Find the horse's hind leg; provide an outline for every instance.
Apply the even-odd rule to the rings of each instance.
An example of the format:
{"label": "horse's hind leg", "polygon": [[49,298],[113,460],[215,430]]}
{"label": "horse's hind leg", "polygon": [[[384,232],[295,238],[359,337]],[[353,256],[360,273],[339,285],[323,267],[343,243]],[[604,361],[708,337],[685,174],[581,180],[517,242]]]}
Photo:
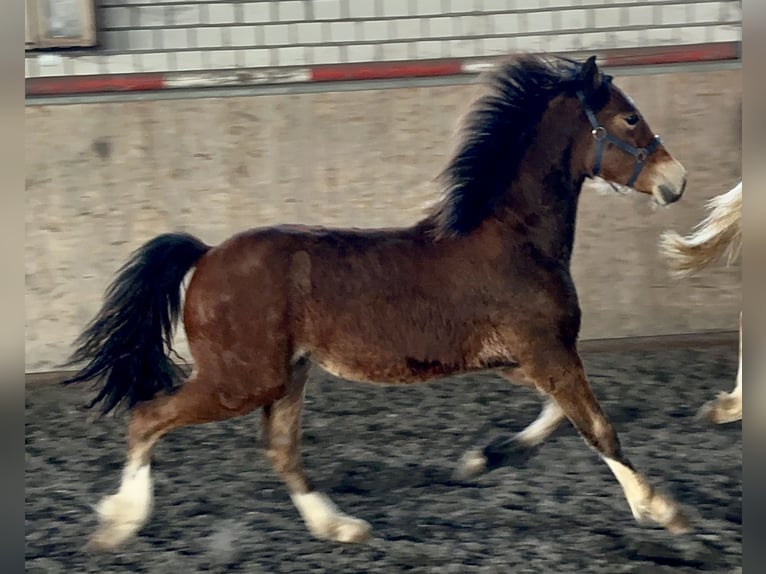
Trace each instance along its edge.
{"label": "horse's hind leg", "polygon": [[292,500],[309,530],[317,538],[343,542],[360,542],[366,540],[370,533],[370,526],[367,522],[347,515],[340,511],[326,495],[315,490],[306,476],[302,467],[300,451],[301,419],[305,387],[308,371],[308,361],[302,360],[294,366],[289,387],[286,396],[263,408],[262,425],[267,457],[288,488]]}
{"label": "horse's hind leg", "polygon": [[738,421],[742,419],[742,313],[740,313],[739,338],[739,361],[735,388],[729,393],[720,393],[716,399],[709,401],[702,406],[698,412],[697,418],[709,421],[716,424],[723,424]]}
{"label": "horse's hind leg", "polygon": [[131,413],[128,428],[128,451],[119,491],[102,499],[96,507],[100,525],[89,541],[88,548],[96,550],[112,550],[130,540],[149,519],[152,509],[153,498],[151,476],[151,451],[159,439],[171,430],[184,426],[224,420],[252,411],[263,403],[245,401],[236,405],[225,405],[221,400],[217,388],[197,376],[193,376],[173,395],[163,395],[137,405]]}
{"label": "horse's hind leg", "polygon": [[549,437],[560,425],[566,418],[562,408],[551,398],[547,398],[537,418],[521,431],[509,437],[505,436],[499,437],[482,447],[469,450],[464,454],[459,463],[456,475],[458,479],[465,479],[476,476],[486,471],[500,466],[515,455],[528,456],[531,451]]}
{"label": "horse's hind leg", "polygon": [[622,451],[617,434],[594,396],[577,353],[561,349],[557,351],[547,348],[544,352],[545,359],[529,373],[537,383],[539,389],[553,398],[589,445],[598,451],[621,485],[634,517],[640,522],[649,519],[675,533],[685,532],[688,528],[688,523],[674,501],[656,491],[641,474],[637,472]]}

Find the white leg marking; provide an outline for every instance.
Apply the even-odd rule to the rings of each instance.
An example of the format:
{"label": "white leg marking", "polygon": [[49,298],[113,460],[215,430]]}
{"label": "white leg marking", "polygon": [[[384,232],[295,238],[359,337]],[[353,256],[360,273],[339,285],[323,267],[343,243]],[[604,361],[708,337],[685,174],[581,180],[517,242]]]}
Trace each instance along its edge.
{"label": "white leg marking", "polygon": [[739,411],[738,413],[741,420],[742,412],[742,315],[740,312],[739,338],[738,361],[738,369],[736,377],[736,384],[734,389],[730,394],[731,397],[738,402]]}
{"label": "white leg marking", "polygon": [[741,350],[740,353],[739,365],[738,370],[736,378],[736,384],[734,389],[731,393],[730,396],[737,399],[740,403],[740,408],[741,410],[742,390],[742,367]]}
{"label": "white leg marking", "polygon": [[655,491],[648,483],[645,478],[618,461],[607,457],[602,457],[612,471],[622,487],[634,518],[641,524],[649,519],[675,533],[682,533],[688,531],[688,524],[675,502]]}
{"label": "white leg marking", "polygon": [[622,487],[625,495],[635,519],[641,521],[646,518],[642,509],[646,504],[647,500],[651,497],[651,489],[639,475],[624,465],[610,458],[604,457],[603,458],[613,473]]}
{"label": "white leg marking", "polygon": [[361,542],[369,538],[371,528],[367,522],[347,515],[340,511],[326,495],[318,492],[313,492],[305,494],[291,494],[291,498],[308,528],[313,535],[321,539],[327,539],[339,542]]}
{"label": "white leg marking", "polygon": [[[513,437],[513,441],[519,443],[525,447],[533,447],[543,442],[559,425],[566,418],[563,412],[555,401],[548,399],[537,418]],[[482,473],[486,470],[488,461],[482,449],[470,449],[461,458],[454,476],[459,480],[464,480]]]}
{"label": "white leg marking", "polygon": [[488,459],[484,454],[482,449],[471,449],[464,453],[460,459],[454,474],[454,478],[458,480],[466,480],[485,472],[488,464]]}
{"label": "white leg marking", "polygon": [[147,521],[151,513],[153,501],[150,465],[146,464],[140,466],[129,463],[124,469],[120,488],[116,494],[103,498],[95,508],[100,522],[98,529],[91,539],[90,544],[94,549],[107,550],[115,548],[132,538]]}
{"label": "white leg marking", "polygon": [[535,446],[543,442],[559,425],[564,420],[565,416],[563,411],[555,401],[548,399],[537,418],[515,436],[515,440],[529,446]]}
{"label": "white leg marking", "polygon": [[730,393],[721,392],[716,398],[702,405],[698,412],[697,417],[701,419],[706,419],[716,424],[723,424],[738,421],[742,419],[742,317],[740,313],[740,330],[739,347],[738,368],[735,387]]}

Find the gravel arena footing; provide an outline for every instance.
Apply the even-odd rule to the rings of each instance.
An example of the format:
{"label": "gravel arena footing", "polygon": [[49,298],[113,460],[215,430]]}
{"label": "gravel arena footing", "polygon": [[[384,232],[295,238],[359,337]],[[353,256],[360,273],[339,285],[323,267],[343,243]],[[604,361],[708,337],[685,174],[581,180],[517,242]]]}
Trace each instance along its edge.
{"label": "gravel arena footing", "polygon": [[81,549],[96,522],[91,506],[118,485],[124,454],[124,420],[118,416],[91,421],[82,406],[91,395],[89,387],[28,386],[26,393],[26,572],[31,573],[156,573],[225,572],[259,573],[304,572],[359,573],[629,573],[742,572],[741,423],[713,426],[693,419],[700,404],[733,387],[737,365],[737,347],[592,354],[584,357],[591,383],[634,466],[678,500],[693,522],[694,532],[681,536],[635,523],[620,488],[607,467],[567,422],[530,456],[469,481],[454,480],[453,471],[465,450],[498,434],[516,432],[537,416],[542,401],[531,389],[511,386],[492,374],[465,376],[410,387],[380,386],[340,381],[314,370],[308,387],[303,426],[303,458],[308,475],[343,511],[371,522],[373,540],[356,546],[314,540],[306,530],[281,483],[264,458],[258,438],[258,414],[214,424],[177,430],[158,443],[153,460],[155,503],[153,516],[135,540],[113,554],[90,554]]}

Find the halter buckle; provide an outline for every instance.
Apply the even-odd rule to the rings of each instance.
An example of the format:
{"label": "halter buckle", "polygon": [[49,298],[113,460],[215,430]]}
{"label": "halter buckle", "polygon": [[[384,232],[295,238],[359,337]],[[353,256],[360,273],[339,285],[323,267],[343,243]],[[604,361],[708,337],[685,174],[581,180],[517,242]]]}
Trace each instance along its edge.
{"label": "halter buckle", "polygon": [[605,128],[601,126],[596,126],[598,127],[593,128],[591,132],[595,140],[600,141],[607,137],[607,132]]}

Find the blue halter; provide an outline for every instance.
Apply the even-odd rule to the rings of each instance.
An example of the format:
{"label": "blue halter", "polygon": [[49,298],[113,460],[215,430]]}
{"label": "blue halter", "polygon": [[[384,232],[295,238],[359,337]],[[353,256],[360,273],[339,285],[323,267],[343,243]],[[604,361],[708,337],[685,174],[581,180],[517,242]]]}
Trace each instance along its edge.
{"label": "blue halter", "polygon": [[578,90],[577,95],[582,104],[586,115],[592,127],[592,134],[596,142],[596,146],[593,173],[593,175],[598,175],[600,171],[604,146],[605,142],[611,143],[634,157],[635,161],[635,165],[632,173],[626,185],[632,187],[644,166],[646,159],[661,145],[662,141],[659,135],[654,135],[652,140],[648,146],[644,148],[637,148],[609,134],[605,128],[599,124],[595,115],[586,103],[584,93]]}

